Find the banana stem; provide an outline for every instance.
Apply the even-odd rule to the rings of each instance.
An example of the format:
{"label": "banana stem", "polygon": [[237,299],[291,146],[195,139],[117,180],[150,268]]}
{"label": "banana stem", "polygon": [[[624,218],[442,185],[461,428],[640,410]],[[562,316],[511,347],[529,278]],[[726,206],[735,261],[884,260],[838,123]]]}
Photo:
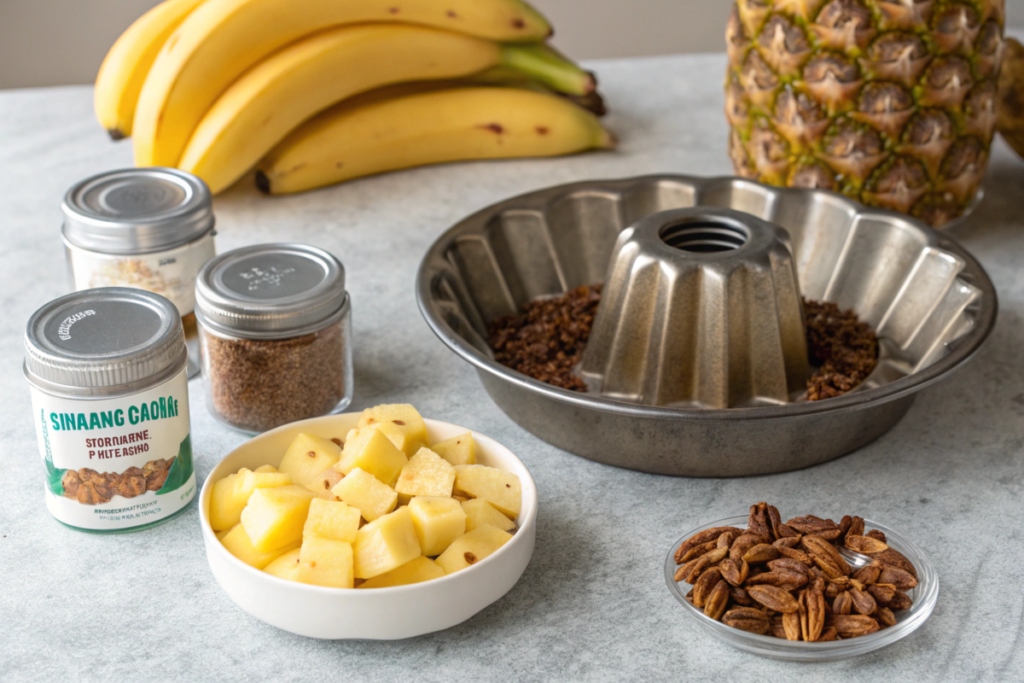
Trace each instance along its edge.
{"label": "banana stem", "polygon": [[596,89],[596,82],[594,76],[573,63],[545,44],[509,44],[502,47],[502,64],[524,74],[556,91],[571,95],[583,96],[588,95]]}

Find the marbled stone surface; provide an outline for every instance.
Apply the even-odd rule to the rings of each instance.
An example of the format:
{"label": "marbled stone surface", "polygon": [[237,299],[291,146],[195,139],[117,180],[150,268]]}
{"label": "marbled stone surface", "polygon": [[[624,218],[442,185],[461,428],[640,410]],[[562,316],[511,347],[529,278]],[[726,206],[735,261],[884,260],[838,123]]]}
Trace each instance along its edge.
{"label": "marbled stone surface", "polygon": [[[216,199],[220,251],[263,241],[293,240],[325,247],[345,261],[354,305],[357,383],[354,409],[386,401],[411,401],[429,416],[469,426],[506,444],[530,467],[539,485],[541,507],[536,552],[522,580],[507,596],[465,624],[441,633],[401,642],[318,642],[275,630],[240,611],[216,585],[206,563],[195,506],[168,524],[140,533],[101,537],[69,530],[50,518],[43,504],[42,474],[21,366],[23,325],[36,308],[67,290],[59,229],[61,196],[70,185],[84,176],[131,164],[129,144],[112,144],[93,120],[89,87],[0,92],[0,387],[0,450],[6,458],[0,483],[0,680],[378,680],[382,681],[581,680],[991,681],[1024,679],[1024,593],[1014,575],[1024,561],[1024,537],[1016,523],[1024,516],[1024,166],[1001,141],[995,145],[984,203],[954,235],[988,268],[1001,298],[1000,319],[989,343],[965,370],[921,395],[906,419],[890,434],[853,455],[814,469],[773,476],[718,480],[657,477],[593,464],[548,446],[516,426],[489,401],[472,370],[432,336],[415,306],[412,283],[422,253],[442,231],[468,213],[514,194],[573,180],[664,172],[729,174],[721,89],[723,55],[594,62],[613,113],[607,120],[623,140],[620,151],[555,160],[464,164],[402,172],[293,197],[266,199],[245,184]],[[771,500],[786,513],[864,513],[905,532],[931,554],[942,582],[938,608],[923,628],[902,642],[866,657],[825,665],[781,663],[741,653],[709,638],[685,616],[664,585],[661,562],[680,534],[705,522],[744,512],[756,500]],[[209,418],[200,385],[193,383],[191,396],[197,471],[201,480],[222,456],[245,439]]]}

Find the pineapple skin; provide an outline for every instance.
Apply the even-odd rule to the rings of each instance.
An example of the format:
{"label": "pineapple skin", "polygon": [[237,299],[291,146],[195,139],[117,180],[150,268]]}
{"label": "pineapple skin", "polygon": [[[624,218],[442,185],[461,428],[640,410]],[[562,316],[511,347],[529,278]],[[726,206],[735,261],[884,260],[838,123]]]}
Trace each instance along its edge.
{"label": "pineapple skin", "polygon": [[996,121],[997,86],[1004,47],[1005,0],[736,0],[727,26],[726,37],[729,64],[725,84],[726,116],[730,126],[729,152],[736,174],[772,185],[826,189],[841,192],[862,203],[908,213],[936,227],[959,217],[976,194],[985,172]]}

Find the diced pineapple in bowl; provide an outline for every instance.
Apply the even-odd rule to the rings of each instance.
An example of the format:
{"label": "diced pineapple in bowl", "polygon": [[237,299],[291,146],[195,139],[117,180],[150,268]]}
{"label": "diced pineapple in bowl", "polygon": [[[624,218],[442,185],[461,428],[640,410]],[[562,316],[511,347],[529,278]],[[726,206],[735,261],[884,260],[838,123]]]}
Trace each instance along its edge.
{"label": "diced pineapple in bowl", "polygon": [[422,418],[412,405],[383,405],[364,411],[301,421],[261,434],[227,455],[206,479],[200,498],[201,523],[208,560],[217,581],[237,606],[273,626],[301,635],[327,639],[401,639],[438,631],[465,621],[506,594],[522,575],[533,553],[536,532],[537,488],[527,468],[513,453],[490,438],[452,424]]}

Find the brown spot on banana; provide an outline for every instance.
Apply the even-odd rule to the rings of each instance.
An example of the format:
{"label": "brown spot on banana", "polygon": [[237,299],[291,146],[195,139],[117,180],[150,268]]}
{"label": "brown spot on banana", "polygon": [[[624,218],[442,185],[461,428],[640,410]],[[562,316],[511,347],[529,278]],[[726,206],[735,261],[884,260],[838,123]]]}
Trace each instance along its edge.
{"label": "brown spot on banana", "polygon": [[550,129],[544,126],[536,126],[535,129],[538,135],[545,136],[550,133]]}
{"label": "brown spot on banana", "polygon": [[524,20],[520,18],[512,19],[512,24],[513,28],[520,29],[524,29],[526,24]]}
{"label": "brown spot on banana", "polygon": [[401,11],[399,7],[390,7],[388,11],[392,14],[397,14]]}
{"label": "brown spot on banana", "polygon": [[487,124],[482,124],[476,127],[483,129],[491,131],[498,135],[502,135],[505,131],[504,127],[498,123],[491,123]]}

